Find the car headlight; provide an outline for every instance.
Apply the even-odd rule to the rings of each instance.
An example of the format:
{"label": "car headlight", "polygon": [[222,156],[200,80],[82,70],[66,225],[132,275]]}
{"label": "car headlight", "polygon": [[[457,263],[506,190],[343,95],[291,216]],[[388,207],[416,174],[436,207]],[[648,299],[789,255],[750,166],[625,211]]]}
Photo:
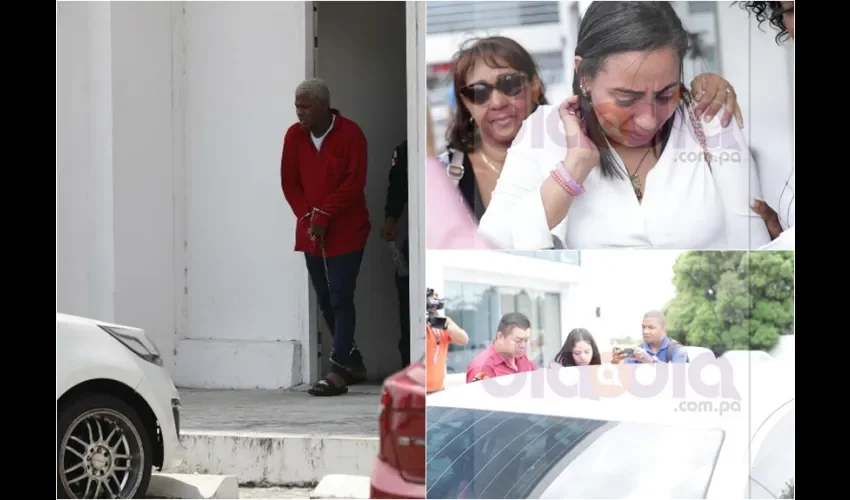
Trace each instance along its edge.
{"label": "car headlight", "polygon": [[159,350],[153,341],[141,330],[131,330],[118,327],[99,325],[98,326],[121,343],[139,357],[149,362],[159,366],[163,366],[163,360]]}

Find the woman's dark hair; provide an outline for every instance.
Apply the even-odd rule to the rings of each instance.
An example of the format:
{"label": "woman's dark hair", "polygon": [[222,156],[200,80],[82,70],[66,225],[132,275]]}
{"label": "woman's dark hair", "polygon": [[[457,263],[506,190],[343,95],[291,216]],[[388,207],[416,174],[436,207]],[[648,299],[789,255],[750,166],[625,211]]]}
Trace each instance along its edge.
{"label": "woman's dark hair", "polygon": [[770,26],[776,29],[778,33],[775,38],[776,44],[781,44],[790,38],[790,34],[787,30],[784,23],[783,16],[789,10],[782,7],[781,2],[775,1],[749,1],[747,2],[736,2],[744,9],[755,15],[759,28],[764,22],[768,22]]}
{"label": "woman's dark hair", "polygon": [[589,331],[583,328],[576,328],[571,331],[560,351],[556,356],[554,361],[562,366],[576,366],[572,355],[572,351],[576,344],[581,341],[589,343],[593,352],[589,365],[601,365],[601,356],[597,345],[593,337]]}
{"label": "woman's dark hair", "polygon": [[460,91],[466,84],[466,76],[476,63],[481,61],[493,68],[511,68],[525,75],[529,83],[536,78],[540,85],[540,96],[532,105],[532,113],[540,104],[549,104],[545,98],[545,88],[534,60],[527,50],[514,40],[500,36],[486,37],[467,40],[453,58],[452,64],[453,72],[453,90],[456,107],[454,116],[451,120],[446,133],[447,142],[451,148],[467,153],[473,152],[478,146],[479,139],[475,124],[471,122],[471,114],[463,103]]}
{"label": "woman's dark hair", "polygon": [[[684,84],[684,61],[691,48],[691,38],[669,2],[645,1],[594,1],[588,8],[580,24],[575,55],[582,58],[575,75],[572,88],[574,95],[579,95],[582,114],[587,124],[588,136],[600,150],[600,167],[603,176],[610,178],[628,175],[617,163],[607,143],[604,132],[593,111],[592,96],[582,94],[581,81],[596,77],[609,56],[627,52],[655,50],[669,48],[675,50],[680,62],[680,94],[686,106],[691,102],[690,95]],[[664,148],[670,136],[673,120],[668,120],[652,141],[652,146]]]}

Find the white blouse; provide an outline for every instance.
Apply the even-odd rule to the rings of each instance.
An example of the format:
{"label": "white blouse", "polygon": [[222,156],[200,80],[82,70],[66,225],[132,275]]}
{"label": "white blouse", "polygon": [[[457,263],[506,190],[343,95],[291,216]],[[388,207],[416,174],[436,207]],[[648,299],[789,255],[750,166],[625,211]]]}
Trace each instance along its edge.
{"label": "white blouse", "polygon": [[638,202],[629,178],[603,178],[597,166],[584,182],[585,192],[574,200],[565,219],[549,231],[539,187],[566,156],[565,133],[556,106],[546,105],[538,108],[525,122],[508,152],[501,175],[479,227],[481,233],[506,249],[536,250],[553,248],[553,235],[569,249],[616,248],[723,249],[754,249],[771,242],[765,223],[751,208],[753,201],[762,197],[754,163],[741,130],[735,125],[721,127],[720,111],[710,123],[702,123],[708,151],[712,155],[711,170],[706,166],[702,150],[688,115],[676,111],[671,136],[657,163],[648,173],[642,202]]}
{"label": "white blouse", "polygon": [[768,244],[760,248],[760,250],[786,250],[795,251],[795,227],[793,226],[788,229],[784,230],[777,238]]}
{"label": "white blouse", "polygon": [[778,202],[778,209],[776,210],[783,228],[787,230],[793,227],[795,222],[795,170],[792,170],[786,183],[781,191]]}
{"label": "white blouse", "polygon": [[781,191],[776,207],[770,207],[775,209],[782,225],[783,231],[778,237],[767,245],[761,248],[763,250],[786,250],[795,251],[795,172],[793,169]]}

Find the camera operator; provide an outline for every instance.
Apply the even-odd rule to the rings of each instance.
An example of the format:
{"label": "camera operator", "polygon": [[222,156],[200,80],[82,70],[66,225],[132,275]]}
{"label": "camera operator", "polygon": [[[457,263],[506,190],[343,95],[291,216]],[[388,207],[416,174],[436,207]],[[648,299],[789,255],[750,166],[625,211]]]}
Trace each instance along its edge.
{"label": "camera operator", "polygon": [[433,289],[426,289],[426,308],[427,312],[426,329],[426,368],[427,372],[426,385],[426,393],[432,393],[443,389],[447,366],[447,356],[449,344],[464,345],[469,342],[468,334],[451,319],[444,314],[445,300],[440,298]]}

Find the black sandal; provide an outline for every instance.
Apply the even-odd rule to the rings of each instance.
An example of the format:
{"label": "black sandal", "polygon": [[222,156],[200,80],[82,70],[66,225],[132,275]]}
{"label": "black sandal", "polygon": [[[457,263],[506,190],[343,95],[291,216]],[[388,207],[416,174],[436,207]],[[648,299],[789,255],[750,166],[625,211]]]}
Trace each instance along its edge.
{"label": "black sandal", "polygon": [[348,387],[344,386],[337,386],[326,377],[315,384],[307,392],[311,395],[321,397],[329,397],[343,395],[348,393]]}
{"label": "black sandal", "polygon": [[362,383],[366,381],[367,377],[365,367],[355,370],[351,368],[347,368],[340,373],[339,372],[339,376],[342,377],[345,382],[346,386],[354,385]]}

